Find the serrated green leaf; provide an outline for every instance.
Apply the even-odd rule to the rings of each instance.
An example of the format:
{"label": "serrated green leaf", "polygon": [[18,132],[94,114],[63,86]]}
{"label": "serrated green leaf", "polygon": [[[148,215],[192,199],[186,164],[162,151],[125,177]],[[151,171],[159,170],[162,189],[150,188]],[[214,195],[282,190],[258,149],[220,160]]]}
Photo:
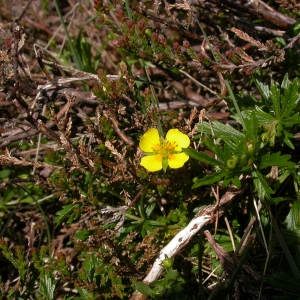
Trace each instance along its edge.
{"label": "serrated green leaf", "polygon": [[80,205],[78,204],[70,204],[72,205],[67,205],[62,207],[64,208],[56,213],[57,217],[57,218],[54,222],[58,225],[62,223],[65,219],[69,218],[68,221],[68,223],[70,223],[74,220],[72,217],[73,213],[75,209],[80,208]]}
{"label": "serrated green leaf", "polygon": [[228,174],[224,172],[219,172],[211,175],[206,176],[202,179],[197,180],[193,186],[192,187],[193,189],[201,186],[206,185],[212,184],[220,180]]}
{"label": "serrated green leaf", "polygon": [[240,181],[238,176],[233,176],[235,177],[231,178],[231,181],[233,184],[234,185],[238,188],[241,188],[241,181]]}
{"label": "serrated green leaf", "polygon": [[263,169],[267,167],[275,166],[280,167],[284,167],[291,168],[295,167],[295,164],[294,163],[289,161],[291,157],[291,155],[282,155],[280,154],[282,153],[278,152],[273,154],[268,153],[261,157],[259,165],[260,168]]}
{"label": "serrated green leaf", "polygon": [[273,81],[271,84],[270,89],[270,98],[273,104],[273,108],[275,113],[275,116],[278,120],[280,117],[280,113],[281,97],[280,90],[278,84],[278,83]]}
{"label": "serrated green leaf", "polygon": [[270,92],[268,84],[262,83],[260,79],[256,73],[254,76],[255,81],[254,79],[255,84],[263,98],[266,103],[269,99],[270,97]]}
{"label": "serrated green leaf", "polygon": [[283,138],[284,143],[292,149],[294,149],[294,146],[290,139],[291,138],[295,137],[290,133],[285,130],[283,132],[284,136],[284,140]]}
{"label": "serrated green leaf", "polygon": [[244,134],[234,128],[228,124],[223,124],[217,121],[214,121],[210,123],[204,122],[198,125],[198,132],[204,131],[203,132],[205,133],[212,134],[212,127],[213,129],[213,133],[214,137],[219,138],[233,140],[237,142],[244,138]]}
{"label": "serrated green leaf", "polygon": [[189,148],[186,148],[182,149],[184,153],[185,153],[194,159],[195,159],[202,162],[212,165],[217,166],[221,166],[223,163],[206,154],[203,152],[198,152],[193,149]]}
{"label": "serrated green leaf", "polygon": [[245,119],[244,117],[245,126],[244,133],[247,137],[249,141],[249,139],[251,140],[256,139],[257,135],[258,127],[258,119],[255,111],[251,111],[251,112]]}
{"label": "serrated green leaf", "polygon": [[299,124],[300,122],[300,117],[299,113],[298,113],[294,114],[295,115],[289,117],[282,120],[282,124],[286,125],[287,126],[292,126],[296,124]]}
{"label": "serrated green leaf", "polygon": [[256,114],[255,112],[258,121],[260,125],[261,125],[273,122],[278,122],[276,118],[273,116],[265,112],[258,107],[256,105],[255,110],[256,108]]}
{"label": "serrated green leaf", "polygon": [[299,82],[296,78],[292,83],[288,79],[288,75],[286,74],[284,78],[282,84],[283,89],[284,87],[284,91],[282,99],[281,116],[282,119],[289,116],[296,106],[299,99],[298,88],[299,90]]}
{"label": "serrated green leaf", "polygon": [[147,216],[150,217],[151,214],[156,206],[156,202],[152,202],[154,203],[149,204],[149,206],[147,206],[145,211]]}
{"label": "serrated green leaf", "polygon": [[46,275],[45,275],[41,277],[40,288],[40,292],[47,300],[51,300],[55,298],[54,297],[55,284],[52,280],[51,278]]}

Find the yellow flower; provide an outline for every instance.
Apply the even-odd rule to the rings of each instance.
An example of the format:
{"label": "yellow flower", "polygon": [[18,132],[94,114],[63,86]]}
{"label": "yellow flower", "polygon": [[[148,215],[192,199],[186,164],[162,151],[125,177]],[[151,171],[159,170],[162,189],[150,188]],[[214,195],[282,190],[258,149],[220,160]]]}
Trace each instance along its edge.
{"label": "yellow flower", "polygon": [[140,149],[148,156],[143,157],[141,161],[141,165],[151,172],[158,171],[162,169],[166,170],[169,165],[171,169],[172,168],[179,168],[183,166],[185,162],[189,159],[189,156],[182,152],[182,148],[186,148],[190,145],[190,140],[188,136],[182,133],[177,129],[173,129],[169,130],[165,138],[160,137],[157,129],[151,128],[143,135],[140,141],[139,145]]}

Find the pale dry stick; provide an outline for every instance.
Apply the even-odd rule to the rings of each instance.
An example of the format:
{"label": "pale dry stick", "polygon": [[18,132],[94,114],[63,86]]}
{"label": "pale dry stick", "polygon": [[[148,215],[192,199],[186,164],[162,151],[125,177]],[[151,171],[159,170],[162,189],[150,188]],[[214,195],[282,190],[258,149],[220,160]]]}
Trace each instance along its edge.
{"label": "pale dry stick", "polygon": [[234,242],[234,238],[232,232],[231,227],[229,223],[228,219],[225,215],[224,219],[229,233],[229,234],[233,248],[234,252],[236,251],[236,247]]}
{"label": "pale dry stick", "polygon": [[[269,260],[269,253],[267,245],[265,236],[263,230],[261,221],[257,204],[255,200],[256,199],[253,199],[254,207],[256,212],[257,218],[261,232],[263,240],[267,255],[264,267],[263,275],[265,275],[265,274]],[[260,287],[259,296],[258,300],[260,300],[263,286],[263,282],[262,280]]]}
{"label": "pale dry stick", "polygon": [[256,212],[258,223],[259,221],[259,225],[261,232],[262,236],[264,245],[267,255],[268,258],[269,254],[269,253],[266,240],[265,235],[263,231],[263,227],[262,225],[260,216],[257,204],[255,200],[256,199],[253,199],[254,207]]}
{"label": "pale dry stick", "polygon": [[[236,250],[236,253],[241,256],[244,250],[245,244],[246,244],[251,233],[251,231],[256,220],[257,220],[256,216],[253,216],[250,221],[246,229],[245,230],[240,242]],[[261,210],[262,206],[262,205],[260,202],[257,208],[258,212]]]}
{"label": "pale dry stick", "polygon": [[[218,209],[220,202],[219,191],[219,187],[217,184],[217,190],[216,192],[213,186],[211,186],[211,189],[215,197],[217,202],[216,201],[216,206]],[[215,223],[215,229],[214,234],[215,236],[217,231],[218,225],[219,215],[217,210],[216,222]]]}
{"label": "pale dry stick", "polygon": [[274,231],[276,234],[281,247],[282,247],[284,253],[288,262],[290,268],[294,276],[297,280],[300,280],[300,272],[297,264],[293,258],[284,238],[282,233],[270,209],[268,209]]}
{"label": "pale dry stick", "polygon": [[[192,221],[173,238],[160,252],[159,256],[155,261],[150,271],[143,281],[148,284],[158,279],[163,272],[164,268],[162,265],[162,263],[166,257],[171,258],[175,256],[189,241],[211,218],[208,214],[203,216],[195,217]],[[145,299],[142,294],[136,291],[132,296],[131,300],[141,299]]]}
{"label": "pale dry stick", "polygon": [[[36,163],[38,162],[38,158],[40,149],[41,143],[42,134],[40,132],[38,135],[38,140],[37,145],[35,158],[34,162]],[[44,104],[43,107],[42,112],[42,116],[45,116],[46,112],[46,104]],[[34,165],[32,172],[32,176],[33,174],[34,176],[35,172],[36,169]]]}
{"label": "pale dry stick", "polygon": [[[35,54],[39,61],[40,65],[44,72],[48,80],[48,82],[44,85],[38,86],[38,91],[37,95],[33,101],[30,108],[33,109],[33,108],[37,102],[43,91],[48,90],[59,85],[72,82],[86,80],[95,79],[99,84],[103,84],[99,78],[98,75],[78,70],[74,68],[65,66],[59,63],[58,59],[46,49],[37,44],[34,44],[34,48]],[[69,78],[61,78],[52,80],[48,72],[43,65],[54,66],[61,69],[71,73],[73,77]],[[105,75],[110,80],[115,80],[119,79],[119,75]],[[52,61],[48,61],[44,59],[46,53],[50,57]]]}
{"label": "pale dry stick", "polygon": [[222,275],[218,277],[218,281],[212,284],[207,287],[208,289],[212,289],[212,291],[207,300],[214,300],[219,299],[219,296],[221,295],[218,295],[223,287],[226,281],[225,280],[226,276],[226,272],[222,272],[224,273]]}
{"label": "pale dry stick", "polygon": [[183,74],[193,81],[198,85],[200,86],[211,93],[215,95],[218,95],[218,93],[212,90],[203,84],[198,81],[189,74],[186,72],[180,69],[179,68],[179,72]]}
{"label": "pale dry stick", "polygon": [[202,283],[203,286],[207,281],[208,281],[210,277],[215,276],[216,278],[220,278],[218,276],[214,275],[214,273],[217,269],[221,268],[221,265],[218,265],[217,267],[210,272],[208,276]]}
{"label": "pale dry stick", "polygon": [[[26,209],[26,208],[37,204],[35,203],[41,203],[45,201],[54,197],[58,197],[58,195],[52,194],[48,196],[47,196],[36,201],[37,202],[31,203],[17,209],[15,209],[11,212],[6,214],[6,216],[10,215],[22,210]],[[7,205],[11,205],[15,206],[18,202],[19,204],[19,200],[14,200],[7,203],[5,204]],[[2,236],[3,232],[3,230],[0,234],[0,238]]]}

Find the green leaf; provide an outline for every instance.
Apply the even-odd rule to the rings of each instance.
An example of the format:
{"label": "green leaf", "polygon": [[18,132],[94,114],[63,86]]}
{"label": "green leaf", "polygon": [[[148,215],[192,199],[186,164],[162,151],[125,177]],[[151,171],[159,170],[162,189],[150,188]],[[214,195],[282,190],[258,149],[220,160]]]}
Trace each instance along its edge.
{"label": "green leaf", "polygon": [[258,121],[259,125],[267,124],[268,123],[275,122],[277,121],[275,117],[265,112],[260,108],[257,106],[255,106],[255,114]]}
{"label": "green leaf", "polygon": [[248,140],[251,140],[256,139],[257,135],[258,127],[258,119],[255,111],[251,111],[251,112],[245,119],[244,117],[245,126],[244,133],[247,137]]}
{"label": "green leaf", "polygon": [[217,138],[221,138],[224,140],[232,140],[236,142],[234,143],[237,143],[242,139],[244,138],[244,134],[234,128],[228,124],[223,124],[217,121],[213,121],[210,126],[210,123],[204,122],[198,125],[198,132],[201,132],[202,129],[204,133],[212,134],[212,128],[213,130],[213,136]]}
{"label": "green leaf", "polygon": [[41,277],[40,288],[40,292],[47,300],[51,300],[55,298],[54,297],[55,284],[52,280],[51,278],[46,275],[42,276]]}
{"label": "green leaf", "polygon": [[282,155],[280,154],[282,153],[278,152],[273,154],[268,153],[261,157],[261,159],[259,165],[260,168],[263,169],[267,167],[277,166],[278,167],[282,167],[293,168],[296,166],[295,163],[289,161],[291,157],[291,155]]}
{"label": "green leaf", "polygon": [[136,284],[136,288],[141,294],[152,297],[153,295],[154,297],[154,291],[146,284],[140,281],[139,280]]}
{"label": "green leaf", "polygon": [[77,213],[75,216],[74,212],[77,208],[79,211],[80,205],[78,204],[73,204],[69,205],[63,206],[63,209],[57,212],[56,215],[58,216],[56,220],[55,221],[56,224],[59,225],[66,219],[68,218],[68,219],[67,223],[70,224],[77,218]]}
{"label": "green leaf", "polygon": [[288,215],[287,216],[285,221],[287,226],[287,229],[294,230],[300,230],[300,204],[299,202],[295,202],[290,210]]}
{"label": "green leaf", "polygon": [[183,152],[185,153],[194,159],[195,159],[204,163],[211,164],[209,165],[219,166],[223,165],[223,163],[208,155],[203,152],[197,152],[196,150],[189,148],[182,148]]}
{"label": "green leaf", "polygon": [[[215,154],[216,154],[217,158],[223,162],[227,161],[229,155],[235,150],[236,146],[236,145],[233,141],[230,146],[228,143],[223,146],[225,147],[222,148],[218,145],[210,138],[207,138],[202,140],[203,145],[204,145]],[[220,166],[224,164],[220,162],[219,162]]]}
{"label": "green leaf", "polygon": [[274,198],[270,198],[270,203],[278,205],[276,204],[279,204],[280,202],[287,201],[293,201],[294,199],[290,197],[276,197]]}
{"label": "green leaf", "polygon": [[231,180],[231,181],[237,188],[241,188],[241,181],[240,181],[238,176],[234,176]]}
{"label": "green leaf", "polygon": [[196,188],[201,186],[206,185],[212,184],[220,180],[228,174],[224,172],[219,172],[211,175],[206,176],[202,179],[196,181],[192,188]]}
{"label": "green leaf", "polygon": [[256,73],[254,76],[254,80],[255,84],[263,98],[266,103],[269,100],[270,96],[270,92],[268,84],[262,83],[258,75]]}
{"label": "green leaf", "polygon": [[299,82],[296,78],[293,82],[290,82],[288,78],[288,74],[286,74],[284,78],[282,83],[282,87],[284,90],[283,97],[280,98],[282,99],[281,118],[284,119],[285,117],[289,117],[291,113],[295,108],[299,99],[298,88],[299,90]]}
{"label": "green leaf", "polygon": [[175,280],[179,278],[180,277],[180,273],[176,270],[170,270],[165,274],[164,275],[165,279],[170,280]]}
{"label": "green leaf", "polygon": [[283,121],[282,119],[282,124],[287,126],[291,126],[290,127],[296,124],[299,124],[300,122],[300,117],[299,113],[298,113],[294,114],[294,115],[284,119]]}
{"label": "green leaf", "polygon": [[273,104],[273,106],[272,106],[274,110],[276,118],[279,119],[280,119],[280,109],[281,99],[280,90],[278,84],[278,83],[273,81],[271,84],[270,89],[270,98]]}
{"label": "green leaf", "polygon": [[1,171],[0,172],[0,179],[4,180],[5,179],[9,177],[12,172],[12,170],[10,169],[5,169]]}
{"label": "green leaf", "polygon": [[74,238],[84,241],[96,231],[94,230],[79,230],[81,231],[77,231],[74,236]]}
{"label": "green leaf", "polygon": [[85,300],[89,300],[91,299],[91,295],[89,294],[87,290],[79,286],[77,287],[76,288],[79,293],[81,297],[80,299]]}
{"label": "green leaf", "polygon": [[273,190],[269,187],[267,182],[265,180],[261,173],[256,170],[254,170],[252,171],[253,181],[255,186],[255,190],[258,192],[258,196],[260,200],[270,199],[270,195],[273,194]]}
{"label": "green leaf", "polygon": [[294,145],[293,144],[289,138],[289,137],[293,137],[291,134],[285,131],[284,132],[284,140],[283,140],[285,144],[291,148],[291,149],[295,149]]}

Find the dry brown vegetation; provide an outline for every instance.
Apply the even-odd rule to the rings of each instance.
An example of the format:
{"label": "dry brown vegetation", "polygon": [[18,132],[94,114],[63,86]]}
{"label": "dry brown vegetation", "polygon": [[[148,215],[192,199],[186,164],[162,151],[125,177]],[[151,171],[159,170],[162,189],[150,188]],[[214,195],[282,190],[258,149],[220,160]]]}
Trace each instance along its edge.
{"label": "dry brown vegetation", "polygon": [[[0,197],[0,299],[144,299],[148,297],[155,299],[276,299],[296,299],[300,294],[298,285],[300,264],[299,239],[299,133],[298,76],[299,31],[296,20],[300,10],[295,1],[207,1],[71,1],[23,1],[4,1],[0,3]],[[150,173],[140,166],[142,153],[138,146],[140,137],[152,126],[165,132],[176,127],[191,138],[190,159],[183,168]],[[164,275],[149,281],[147,275],[163,247],[192,220],[207,215],[206,227],[178,247],[171,261],[164,260]],[[266,86],[272,87],[271,79],[281,84],[282,101],[290,107],[276,115],[275,100],[265,99]]]}

